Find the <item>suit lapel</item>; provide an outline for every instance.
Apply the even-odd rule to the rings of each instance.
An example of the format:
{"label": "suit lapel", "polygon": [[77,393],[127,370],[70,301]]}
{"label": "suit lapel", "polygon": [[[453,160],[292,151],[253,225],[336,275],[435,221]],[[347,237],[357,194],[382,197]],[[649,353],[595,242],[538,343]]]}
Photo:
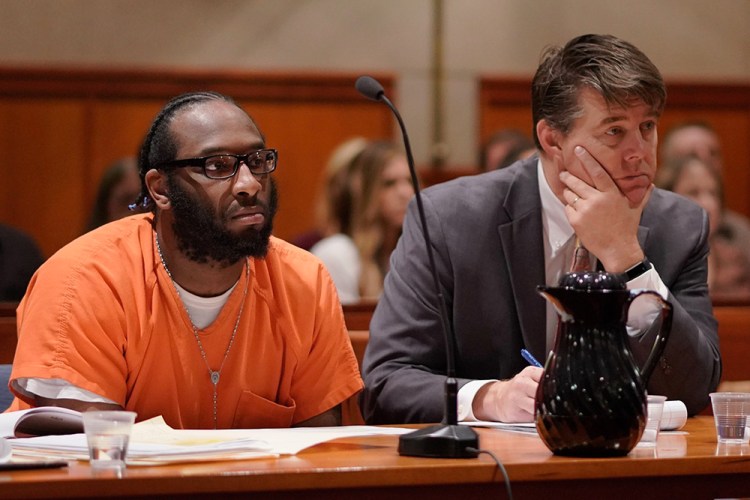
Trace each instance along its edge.
{"label": "suit lapel", "polygon": [[535,155],[532,161],[526,161],[518,172],[508,192],[504,205],[509,220],[499,225],[498,230],[502,248],[505,255],[517,312],[525,345],[533,353],[545,353],[545,329],[546,311],[544,299],[538,295],[536,287],[545,283],[544,266],[543,231],[541,213],[541,203],[539,195]]}

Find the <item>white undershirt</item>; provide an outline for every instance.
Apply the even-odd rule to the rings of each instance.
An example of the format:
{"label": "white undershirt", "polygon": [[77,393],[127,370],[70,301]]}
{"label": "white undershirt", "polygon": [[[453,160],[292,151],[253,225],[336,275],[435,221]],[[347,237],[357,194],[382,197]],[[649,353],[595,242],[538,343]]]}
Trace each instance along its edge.
{"label": "white undershirt", "polygon": [[[538,159],[537,166],[538,184],[542,207],[543,239],[545,264],[545,282],[548,286],[557,284],[561,274],[567,272],[568,266],[572,259],[574,248],[574,231],[567,218],[564,206],[551,189],[544,175],[541,158]],[[473,400],[480,388],[498,380],[473,380],[461,387],[458,393],[458,421],[476,421],[473,411]],[[668,294],[668,289],[653,266],[650,270],[627,283],[628,289],[639,289],[656,290],[666,301]],[[639,301],[635,301],[630,312],[629,319],[634,325],[627,328],[631,335],[642,332],[642,325],[649,325],[659,310],[639,308]],[[549,301],[547,305],[546,338],[547,351],[552,348],[557,320],[556,314]]]}
{"label": "white undershirt", "polygon": [[[13,388],[30,398],[35,395],[51,399],[71,399],[88,402],[119,404],[114,401],[72,384],[66,380],[57,378],[53,379],[37,378],[19,378],[13,381]],[[189,292],[174,282],[176,288],[192,322],[198,329],[202,329],[213,323],[236,286],[237,282],[228,290],[219,296],[211,297],[201,297]]]}
{"label": "white undershirt", "polygon": [[212,297],[202,297],[191,293],[181,287],[178,283],[174,282],[176,288],[194,326],[199,329],[203,329],[210,325],[218,316],[222,308],[237,284],[236,282],[229,290],[218,296]]}

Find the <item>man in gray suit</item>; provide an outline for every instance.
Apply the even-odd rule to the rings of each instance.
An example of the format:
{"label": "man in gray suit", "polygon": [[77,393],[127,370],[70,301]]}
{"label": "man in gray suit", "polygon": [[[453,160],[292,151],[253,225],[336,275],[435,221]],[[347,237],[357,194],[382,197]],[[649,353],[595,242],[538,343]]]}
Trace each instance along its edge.
{"label": "man in gray suit", "polygon": [[[556,284],[561,274],[567,272],[576,236],[607,272],[627,274],[628,288],[647,288],[657,291],[674,305],[672,335],[648,386],[648,392],[684,401],[691,415],[704,408],[722,373],[716,327],[707,286],[708,221],[704,211],[686,199],[652,187],[656,167],[657,123],[665,105],[666,89],[659,71],[638,48],[613,36],[585,35],[546,51],[532,83],[534,138],[540,154],[499,171],[459,179],[425,190],[423,199],[439,277],[456,337],[456,372],[459,379],[459,420],[533,421],[534,399],[542,368],[528,367],[519,352],[524,347],[541,360],[552,347],[556,318],[536,291],[537,284]],[[446,355],[438,305],[416,208],[412,201],[370,329],[371,334],[363,365],[366,388],[361,401],[367,423],[437,422],[443,417]],[[652,344],[652,330],[629,339],[635,358],[642,365]]]}

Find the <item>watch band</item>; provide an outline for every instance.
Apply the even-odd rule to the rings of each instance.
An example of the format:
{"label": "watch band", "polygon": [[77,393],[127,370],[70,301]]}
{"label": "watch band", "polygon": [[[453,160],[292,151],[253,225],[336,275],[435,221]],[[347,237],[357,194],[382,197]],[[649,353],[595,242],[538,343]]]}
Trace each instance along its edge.
{"label": "watch band", "polygon": [[626,270],[624,274],[627,280],[630,281],[638,277],[652,269],[652,265],[648,259],[644,258],[641,262],[630,268],[631,269]]}

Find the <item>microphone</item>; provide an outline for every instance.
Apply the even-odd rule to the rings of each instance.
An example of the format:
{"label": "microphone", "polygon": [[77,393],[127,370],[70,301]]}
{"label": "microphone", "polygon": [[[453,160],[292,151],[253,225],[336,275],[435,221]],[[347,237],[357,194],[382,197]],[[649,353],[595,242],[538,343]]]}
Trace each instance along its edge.
{"label": "microphone", "polygon": [[440,458],[473,458],[478,456],[479,440],[477,433],[471,427],[458,425],[457,420],[457,403],[458,385],[455,375],[455,334],[448,318],[447,306],[440,285],[422,201],[412,153],[406,128],[398,110],[388,98],[381,84],[371,76],[359,76],[354,87],[366,98],[386,104],[397,119],[402,135],[422,229],[435,290],[439,302],[441,323],[446,351],[446,372],[444,417],[442,423],[405,434],[400,436],[398,451],[400,455]]}

